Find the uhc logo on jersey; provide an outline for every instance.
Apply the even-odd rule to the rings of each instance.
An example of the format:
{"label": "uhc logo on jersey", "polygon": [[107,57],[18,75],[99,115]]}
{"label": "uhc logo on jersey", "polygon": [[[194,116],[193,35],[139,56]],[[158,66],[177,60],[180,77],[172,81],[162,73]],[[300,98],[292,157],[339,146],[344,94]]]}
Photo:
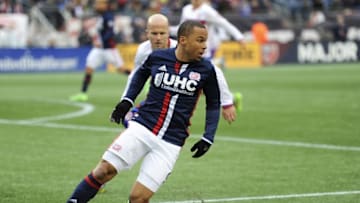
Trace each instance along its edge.
{"label": "uhc logo on jersey", "polygon": [[163,89],[164,89],[191,96],[193,96],[195,92],[198,85],[198,80],[199,82],[201,77],[200,73],[194,72],[190,72],[189,77],[183,77],[179,75],[173,74],[166,72],[160,72],[155,75],[154,81],[154,85]]}

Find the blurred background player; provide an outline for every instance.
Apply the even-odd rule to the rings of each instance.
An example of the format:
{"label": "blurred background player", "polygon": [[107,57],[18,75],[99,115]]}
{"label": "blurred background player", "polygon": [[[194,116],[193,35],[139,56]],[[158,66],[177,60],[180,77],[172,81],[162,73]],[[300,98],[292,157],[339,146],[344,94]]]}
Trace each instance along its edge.
{"label": "blurred background player", "polygon": [[[147,58],[153,50],[169,48],[173,48],[177,46],[177,41],[169,38],[169,23],[167,17],[161,14],[154,14],[148,18],[146,32],[148,40],[144,42],[139,45],[135,57],[135,70],[142,65],[142,64]],[[227,82],[222,71],[216,67],[216,74],[217,78],[220,88],[220,97],[222,109],[222,114],[225,120],[231,123],[236,119],[236,110],[233,104],[233,98],[228,86]],[[125,90],[129,87],[132,78],[135,71],[132,71],[128,78],[128,80]],[[127,121],[131,118],[130,114],[125,121],[124,125],[127,126]],[[137,111],[136,107],[129,113],[131,114]]]}
{"label": "blurred background player", "polygon": [[[173,170],[182,148],[189,134],[188,129],[192,115],[201,92],[206,96],[206,111],[205,128],[203,137],[191,147],[192,158],[199,158],[207,152],[213,143],[218,124],[220,111],[220,93],[215,71],[211,62],[202,57],[206,46],[207,31],[205,26],[197,21],[186,21],[179,27],[178,38],[178,44],[176,48],[158,50],[151,53],[143,64],[135,72],[129,88],[125,90],[125,95],[116,106],[111,115],[111,121],[120,123],[133,104],[148,78],[151,77],[151,86],[145,102],[139,109],[139,114],[134,120],[130,122],[129,127],[118,136],[103,155],[99,163],[93,171],[81,181],[67,201],[69,203],[75,202],[84,203],[95,197],[101,185],[109,181],[123,171],[132,168],[138,161],[142,160],[141,166],[138,177],[131,190],[129,197],[129,203],[148,203],[151,198],[166,180]],[[168,82],[167,77],[176,78],[173,82]],[[185,80],[186,85],[178,84]]]}
{"label": "blurred background player", "polygon": [[[195,20],[199,21],[204,24],[207,28],[209,33],[207,43],[207,48],[203,56],[212,59],[221,43],[221,39],[217,35],[217,30],[220,28],[224,30],[227,34],[231,36],[237,41],[241,43],[244,38],[243,34],[232,24],[226,19],[222,16],[205,0],[191,0],[191,3],[183,7],[180,20],[180,24],[186,20]],[[171,33],[176,33],[177,26],[171,26]]]}
{"label": "blurred background player", "polygon": [[129,71],[125,69],[123,60],[116,46],[115,36],[114,29],[114,17],[112,5],[111,0],[95,0],[94,6],[96,10],[100,16],[98,17],[95,29],[91,32],[93,43],[93,47],[89,53],[86,60],[85,77],[84,75],[81,91],[81,93],[71,96],[70,99],[72,101],[87,101],[88,99],[87,91],[92,79],[93,71],[106,63],[110,63],[114,65],[119,73],[129,74]]}
{"label": "blurred background player", "polygon": [[[226,19],[222,16],[205,0],[191,0],[191,3],[183,7],[180,20],[180,24],[186,20],[195,20],[199,21],[206,26],[208,31],[207,48],[204,54],[204,57],[212,59],[213,63],[222,66],[224,65],[218,63],[216,62],[224,60],[214,60],[214,57],[217,50],[221,43],[221,40],[217,33],[218,29],[222,29],[223,30],[241,44],[243,44],[244,35],[233,25]],[[241,93],[237,92],[233,95],[229,91],[229,93],[233,99],[235,107],[239,113],[242,107],[241,104],[242,97]],[[177,27],[179,26],[171,26],[170,30],[172,34],[176,33]],[[222,70],[217,70],[217,74],[223,75]]]}

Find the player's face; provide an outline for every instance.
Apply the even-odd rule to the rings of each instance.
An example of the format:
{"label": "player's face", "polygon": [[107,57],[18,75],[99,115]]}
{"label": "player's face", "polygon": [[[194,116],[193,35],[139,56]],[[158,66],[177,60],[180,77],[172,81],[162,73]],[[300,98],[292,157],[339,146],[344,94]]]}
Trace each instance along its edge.
{"label": "player's face", "polygon": [[161,49],[168,48],[169,31],[167,25],[161,24],[155,25],[149,25],[147,31],[147,36],[151,43],[152,48],[153,50],[157,49]]}
{"label": "player's face", "polygon": [[208,34],[206,29],[205,28],[195,27],[194,28],[191,34],[188,36],[186,38],[185,50],[189,60],[197,60],[197,61],[201,60],[206,48],[206,43]]}

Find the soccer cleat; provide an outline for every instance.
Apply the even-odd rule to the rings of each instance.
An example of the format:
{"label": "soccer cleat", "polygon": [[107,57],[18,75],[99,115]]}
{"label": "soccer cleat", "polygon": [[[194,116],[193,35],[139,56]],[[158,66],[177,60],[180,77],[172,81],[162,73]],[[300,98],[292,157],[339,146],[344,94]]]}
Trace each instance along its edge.
{"label": "soccer cleat", "polygon": [[105,193],[106,192],[105,185],[104,183],[100,188],[98,192],[101,194],[101,193]]}
{"label": "soccer cleat", "polygon": [[243,107],[242,104],[242,94],[240,92],[236,92],[234,95],[234,105],[236,109],[237,112],[241,112]]}
{"label": "soccer cleat", "polygon": [[70,101],[84,102],[88,100],[88,95],[85,93],[81,93],[74,95],[69,98]]}

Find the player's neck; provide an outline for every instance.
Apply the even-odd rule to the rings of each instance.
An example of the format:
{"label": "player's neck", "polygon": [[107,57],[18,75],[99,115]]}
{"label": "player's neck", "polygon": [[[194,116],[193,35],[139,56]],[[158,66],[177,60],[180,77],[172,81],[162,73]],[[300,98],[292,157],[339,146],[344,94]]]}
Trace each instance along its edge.
{"label": "player's neck", "polygon": [[200,2],[202,3],[199,2],[197,3],[192,3],[192,6],[194,10],[199,9],[197,8],[201,7],[204,2]]}
{"label": "player's neck", "polygon": [[177,60],[184,63],[188,63],[192,61],[185,53],[181,48],[177,47],[175,50],[175,55]]}
{"label": "player's neck", "polygon": [[202,4],[197,4],[199,5],[193,5],[193,9],[195,10],[199,8],[201,5]]}

